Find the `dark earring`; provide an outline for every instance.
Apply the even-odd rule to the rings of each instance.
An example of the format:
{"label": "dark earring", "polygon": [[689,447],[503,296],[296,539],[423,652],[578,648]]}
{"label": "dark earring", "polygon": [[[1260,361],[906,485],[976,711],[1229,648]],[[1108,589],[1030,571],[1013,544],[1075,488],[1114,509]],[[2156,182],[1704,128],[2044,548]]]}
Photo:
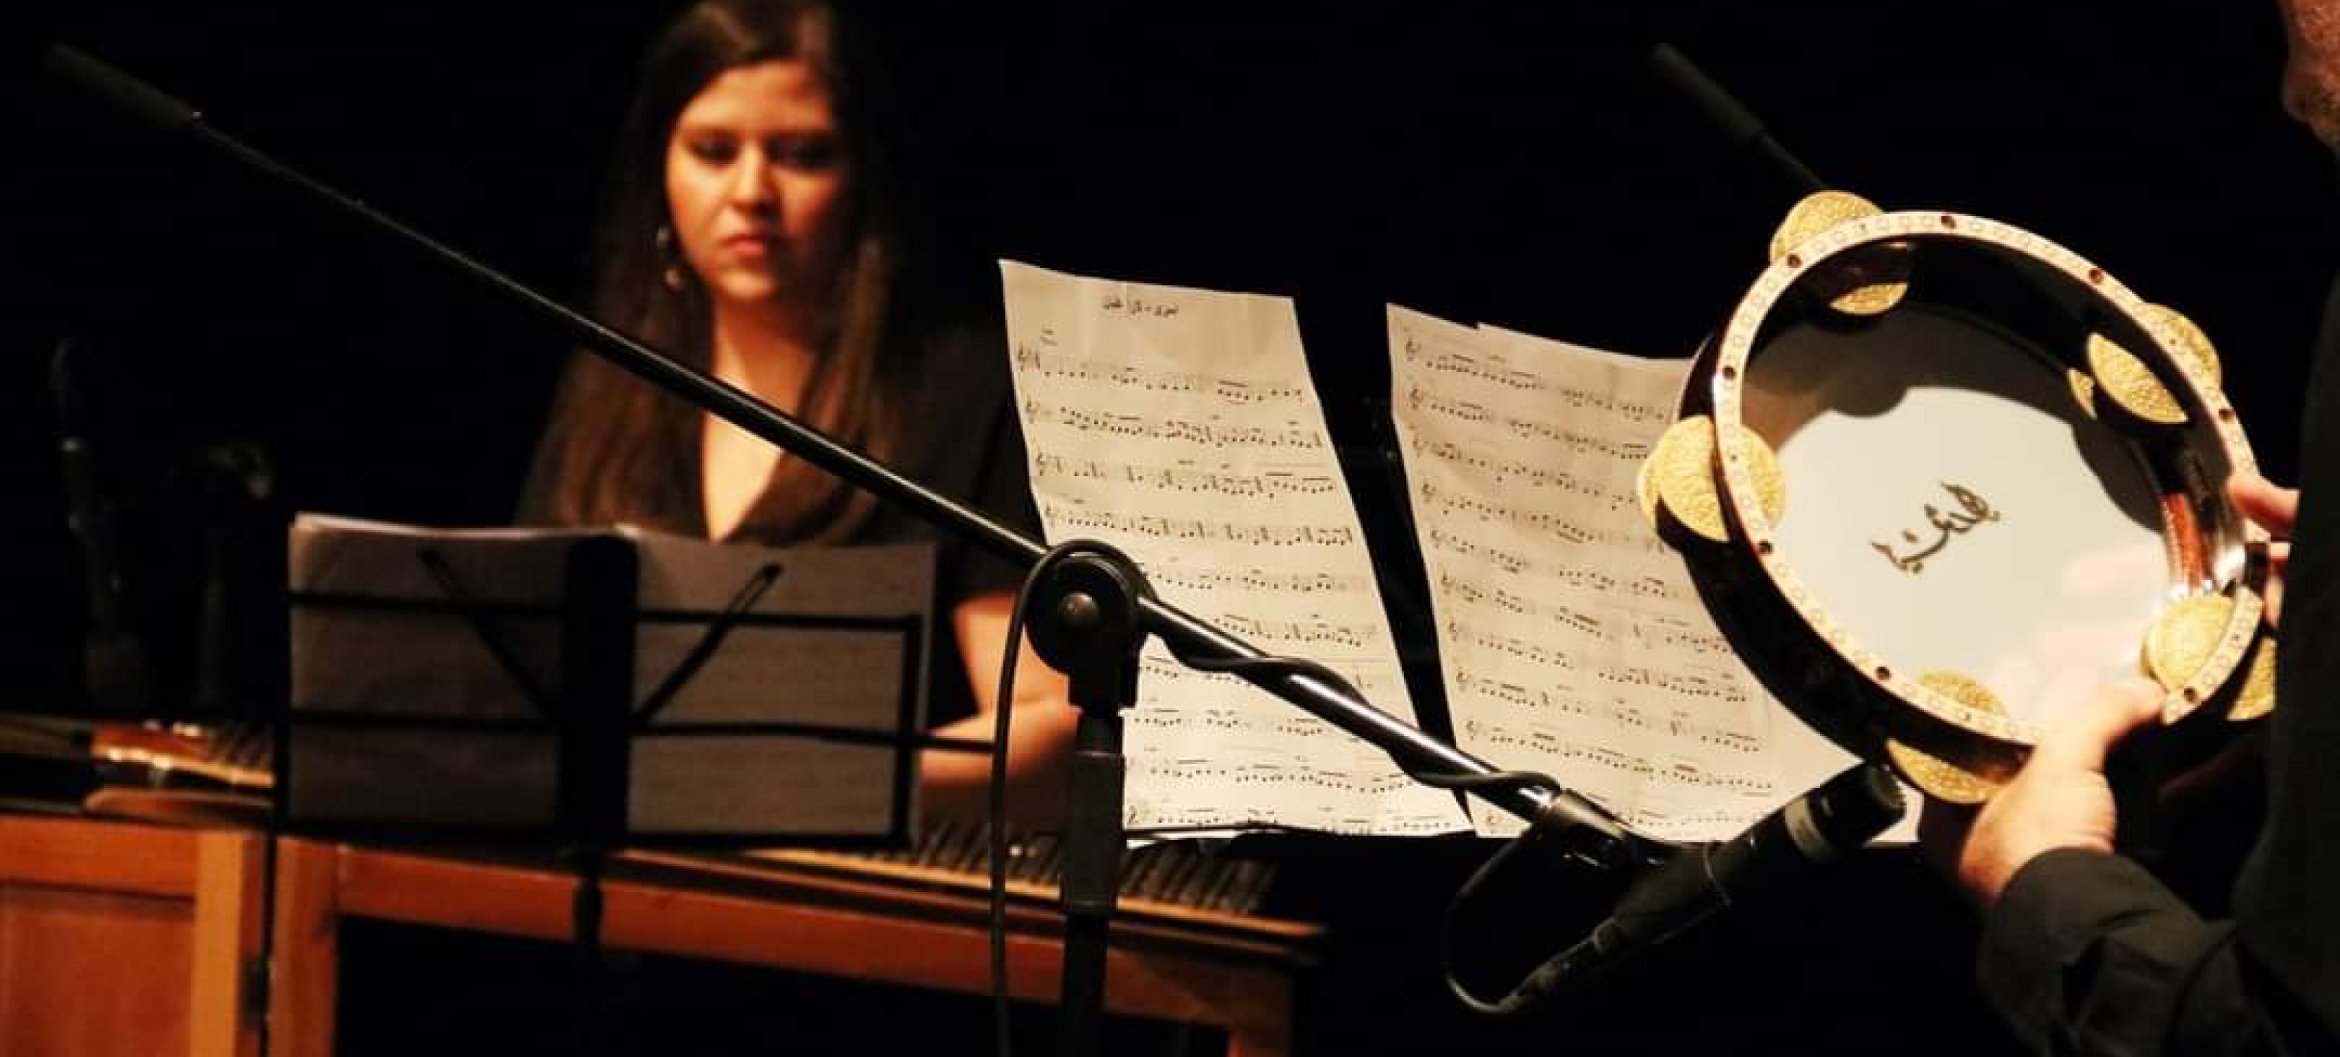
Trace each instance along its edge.
{"label": "dark earring", "polygon": [[676,238],[671,226],[663,224],[656,229],[654,241],[659,257],[665,264],[661,275],[664,286],[679,293],[685,289],[686,283],[676,247]]}

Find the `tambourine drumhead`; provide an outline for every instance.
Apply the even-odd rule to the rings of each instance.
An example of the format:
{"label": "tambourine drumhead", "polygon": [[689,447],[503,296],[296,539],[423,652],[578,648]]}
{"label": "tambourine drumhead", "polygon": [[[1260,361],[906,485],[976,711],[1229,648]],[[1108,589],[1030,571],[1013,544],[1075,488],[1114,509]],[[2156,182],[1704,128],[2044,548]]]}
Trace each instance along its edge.
{"label": "tambourine drumhead", "polygon": [[1776,525],[1775,549],[1820,606],[1870,650],[1909,670],[1964,672],[1991,690],[2012,720],[2034,723],[2109,681],[2138,674],[2139,636],[2166,603],[2172,591],[2159,489],[2133,441],[2082,411],[2060,366],[2009,333],[1957,313],[1918,304],[1905,306],[1857,330],[1807,323],[1779,332],[1750,364],[1743,401],[1746,425],[1773,448],[1794,494],[1791,512]]}
{"label": "tambourine drumhead", "polygon": [[[2214,377],[2214,354],[2190,346],[2175,314],[2147,305],[2089,262],[2027,232],[1976,217],[1896,212],[1849,220],[1783,247],[1691,369],[1680,412],[1712,437],[1712,493],[1660,444],[1662,510],[1721,508],[1725,521],[1660,519],[1725,632],[1774,693],[1823,733],[1872,760],[1897,744],[1986,780],[2009,773],[2049,719],[2108,681],[2148,673],[2148,637],[2164,646],[2152,672],[2169,691],[2163,715],[2172,723],[2229,688],[2259,632],[2263,568],[2245,559],[2247,543],[2264,538],[2229,509],[2219,484],[2254,463]],[[1881,251],[1900,253],[1908,288],[1859,287]],[[2180,609],[2191,622],[2182,635],[2165,634]]]}

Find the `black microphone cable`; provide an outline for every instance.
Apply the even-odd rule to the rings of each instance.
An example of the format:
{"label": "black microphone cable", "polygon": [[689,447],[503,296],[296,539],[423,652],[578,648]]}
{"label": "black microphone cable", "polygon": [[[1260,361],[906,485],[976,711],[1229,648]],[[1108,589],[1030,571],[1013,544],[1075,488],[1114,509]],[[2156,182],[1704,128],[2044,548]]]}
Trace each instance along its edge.
{"label": "black microphone cable", "polygon": [[1054,546],[1027,572],[1010,613],[997,692],[991,766],[987,796],[988,919],[987,924],[990,986],[993,1007],[994,1049],[998,1057],[1011,1057],[1011,1004],[1007,974],[1006,936],[1008,848],[1006,798],[1015,683],[1030,600],[1036,587],[1062,560],[1087,549],[1083,540]]}

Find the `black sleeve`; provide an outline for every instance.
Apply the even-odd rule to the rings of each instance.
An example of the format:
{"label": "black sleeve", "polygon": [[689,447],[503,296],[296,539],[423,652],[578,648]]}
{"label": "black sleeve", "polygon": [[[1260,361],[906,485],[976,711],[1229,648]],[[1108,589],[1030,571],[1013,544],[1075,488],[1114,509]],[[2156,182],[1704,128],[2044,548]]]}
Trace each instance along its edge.
{"label": "black sleeve", "polygon": [[2262,1010],[2243,985],[2231,924],[2204,921],[2135,861],[2073,848],[2041,854],[2019,870],[1986,921],[1979,971],[1980,987],[2029,1052],[2044,1054],[2255,1054],[2284,1052],[2273,1045]]}

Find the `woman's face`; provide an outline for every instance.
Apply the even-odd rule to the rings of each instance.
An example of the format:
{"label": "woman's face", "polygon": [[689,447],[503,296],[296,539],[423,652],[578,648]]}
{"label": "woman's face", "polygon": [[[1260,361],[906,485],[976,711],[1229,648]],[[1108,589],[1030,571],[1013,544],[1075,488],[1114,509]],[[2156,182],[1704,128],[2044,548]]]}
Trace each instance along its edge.
{"label": "woman's face", "polygon": [[814,306],[829,293],[847,241],[851,168],[825,87],[811,67],[798,60],[768,60],[727,70],[700,92],[679,115],[666,151],[665,182],[669,213],[682,257],[717,303]]}

